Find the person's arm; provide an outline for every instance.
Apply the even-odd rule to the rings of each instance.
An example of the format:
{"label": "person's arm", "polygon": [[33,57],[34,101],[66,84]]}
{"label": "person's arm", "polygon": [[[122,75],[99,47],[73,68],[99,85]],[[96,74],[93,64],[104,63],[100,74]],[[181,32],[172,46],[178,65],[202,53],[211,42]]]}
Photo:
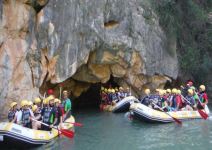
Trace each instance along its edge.
{"label": "person's arm", "polygon": [[34,114],[31,109],[29,109],[30,113],[30,117],[35,118],[34,115]]}
{"label": "person's arm", "polygon": [[163,110],[168,107],[168,105],[166,101],[164,101],[164,107],[162,107]]}

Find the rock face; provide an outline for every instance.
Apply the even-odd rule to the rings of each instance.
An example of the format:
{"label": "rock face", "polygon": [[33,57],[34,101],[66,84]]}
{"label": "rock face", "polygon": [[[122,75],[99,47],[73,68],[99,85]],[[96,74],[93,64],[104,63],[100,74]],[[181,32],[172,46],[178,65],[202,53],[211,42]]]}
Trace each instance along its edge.
{"label": "rock face", "polygon": [[[122,0],[91,0],[87,1],[75,0],[54,0],[48,1],[42,0],[38,1],[18,0],[3,0],[0,5],[0,53],[0,79],[1,83],[0,88],[1,113],[5,113],[8,108],[8,103],[14,100],[19,101],[23,98],[32,99],[35,95],[39,95],[39,89],[43,83],[49,81],[54,84],[62,82],[70,83],[70,87],[73,91],[74,95],[78,96],[89,87],[92,83],[100,82],[104,83],[108,81],[111,75],[115,77],[118,84],[125,86],[131,86],[135,93],[139,93],[143,88],[148,87],[152,88],[163,87],[167,80],[174,79],[178,76],[178,63],[176,53],[169,54],[166,48],[166,44],[168,40],[158,23],[158,19],[154,12],[143,1],[133,0],[124,1]],[[150,12],[148,17],[145,15],[147,11]]]}

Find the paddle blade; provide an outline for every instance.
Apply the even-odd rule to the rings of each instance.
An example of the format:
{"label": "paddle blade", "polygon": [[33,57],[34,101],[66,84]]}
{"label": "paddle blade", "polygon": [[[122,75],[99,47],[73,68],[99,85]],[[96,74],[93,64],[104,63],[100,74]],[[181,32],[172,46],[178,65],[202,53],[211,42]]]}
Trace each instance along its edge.
{"label": "paddle blade", "polygon": [[73,138],[74,136],[74,132],[66,129],[61,129],[60,131],[62,132],[60,133],[69,138]]}
{"label": "paddle blade", "polygon": [[201,117],[206,120],[208,117],[208,115],[203,111],[199,109],[198,110],[198,111]]}

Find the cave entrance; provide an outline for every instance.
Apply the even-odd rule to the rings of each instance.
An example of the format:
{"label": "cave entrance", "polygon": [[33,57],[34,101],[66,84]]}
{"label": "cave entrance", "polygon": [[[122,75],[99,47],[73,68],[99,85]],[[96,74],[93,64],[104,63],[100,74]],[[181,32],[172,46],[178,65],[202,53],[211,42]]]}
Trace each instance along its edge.
{"label": "cave entrance", "polygon": [[[92,83],[94,84],[83,82],[77,81],[71,78],[70,78],[63,82],[62,83],[52,84],[48,81],[44,82],[40,88],[40,93],[45,97],[48,95],[46,94],[48,89],[53,89],[54,93],[54,95],[58,98],[60,98],[63,90],[65,90],[69,91],[70,95],[69,97],[72,101],[72,106],[75,110],[83,108],[99,108],[99,105],[101,101],[101,97],[100,93],[101,87],[108,88],[112,88],[119,87],[119,86],[115,80],[117,79],[115,78],[111,75],[109,80],[105,83]],[[84,85],[88,86],[87,90],[86,90],[79,95],[78,97],[74,96],[73,91],[80,87],[79,85]],[[61,87],[62,84],[62,89]],[[61,88],[61,93],[60,91]]]}
{"label": "cave entrance", "polygon": [[78,97],[73,101],[73,107],[77,109],[82,108],[99,108],[100,103],[101,101],[101,97],[100,93],[101,87],[108,88],[112,87],[113,88],[118,87],[118,85],[115,81],[114,79],[115,79],[111,74],[109,81],[105,83],[99,83],[91,84],[87,91],[84,92]]}

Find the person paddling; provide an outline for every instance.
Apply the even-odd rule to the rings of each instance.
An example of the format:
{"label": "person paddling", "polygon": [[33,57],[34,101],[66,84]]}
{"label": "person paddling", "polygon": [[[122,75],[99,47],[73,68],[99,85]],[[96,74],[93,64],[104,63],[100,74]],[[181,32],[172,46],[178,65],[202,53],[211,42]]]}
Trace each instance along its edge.
{"label": "person paddling", "polygon": [[199,94],[198,94],[200,99],[199,106],[198,104],[199,109],[204,109],[205,107],[206,104],[207,106],[208,102],[208,97],[206,91],[205,92],[206,88],[205,85],[200,85],[199,90]]}
{"label": "person paddling", "polygon": [[185,108],[182,108],[182,110],[186,110],[193,111],[194,106],[195,108],[195,103],[194,96],[193,98],[194,93],[192,89],[188,89],[188,94],[185,98],[185,104],[186,104]]}
{"label": "person paddling", "polygon": [[46,101],[46,107],[43,108],[41,113],[42,117],[43,117],[42,122],[50,126],[46,126],[42,124],[39,122],[37,122],[36,127],[37,129],[40,128],[43,130],[50,131],[56,122],[57,121],[55,116],[54,101],[54,96],[50,95],[51,96],[47,97],[45,101]]}

